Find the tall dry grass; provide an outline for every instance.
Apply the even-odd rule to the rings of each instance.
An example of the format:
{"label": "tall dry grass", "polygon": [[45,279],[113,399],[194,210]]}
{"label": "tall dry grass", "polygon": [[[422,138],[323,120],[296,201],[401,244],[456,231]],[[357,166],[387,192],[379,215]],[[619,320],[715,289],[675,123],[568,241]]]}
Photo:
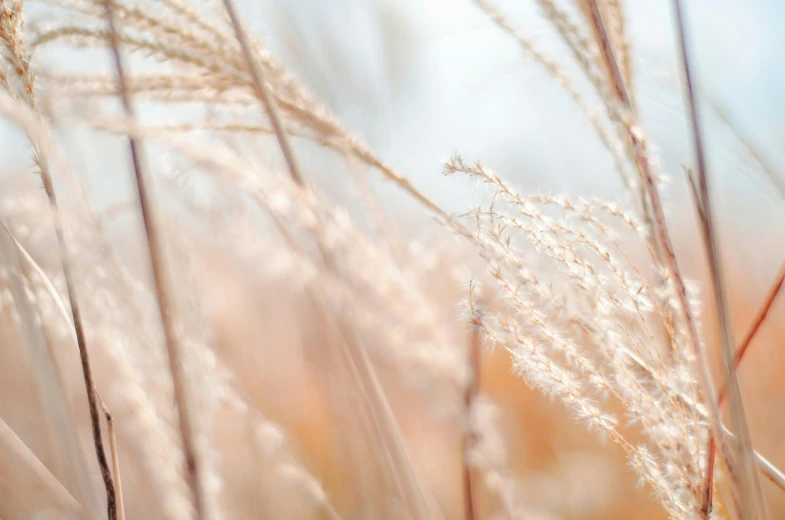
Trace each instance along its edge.
{"label": "tall dry grass", "polygon": [[[0,324],[0,518],[415,518],[771,518],[782,512],[785,480],[770,452],[772,434],[749,414],[737,372],[776,299],[783,278],[777,277],[765,302],[748,304],[757,315],[738,351],[729,330],[743,327],[724,273],[698,114],[700,93],[693,86],[686,21],[676,18],[695,153],[685,174],[694,196],[694,214],[703,244],[693,246],[694,258],[679,257],[663,203],[668,196],[637,108],[636,79],[622,4],[617,1],[535,2],[569,53],[565,63],[544,51],[491,1],[475,0],[479,15],[487,16],[580,107],[630,196],[624,202],[526,192],[482,164],[456,156],[443,161],[443,174],[472,180],[490,201],[459,214],[447,213],[353,133],[299,82],[248,29],[233,1],[139,0],[48,0],[42,16],[18,1],[0,0],[0,111],[28,137],[35,176],[19,173],[4,184],[0,205]],[[66,133],[111,135],[125,147],[104,170],[134,187],[132,199],[113,211],[97,209],[82,183]],[[368,180],[379,174],[436,221],[429,230],[402,228]],[[109,73],[40,69],[35,58],[52,46],[110,59]],[[353,192],[337,200],[320,187],[302,157],[343,159],[335,172]],[[684,263],[705,265],[708,283],[687,278]],[[173,116],[167,124],[149,121],[160,111]]]}

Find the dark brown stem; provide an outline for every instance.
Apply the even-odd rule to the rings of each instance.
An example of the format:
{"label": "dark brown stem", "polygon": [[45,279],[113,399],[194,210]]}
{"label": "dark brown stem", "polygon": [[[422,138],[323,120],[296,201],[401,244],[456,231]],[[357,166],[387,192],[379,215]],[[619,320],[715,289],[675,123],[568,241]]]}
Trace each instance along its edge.
{"label": "dark brown stem", "polygon": [[55,230],[61,261],[71,313],[77,343],[88,402],[93,440],[107,499],[107,516],[109,520],[117,520],[116,505],[116,497],[112,474],[110,470],[101,432],[99,415],[97,407],[97,394],[93,377],[89,354],[87,349],[83,323],[80,310],[76,296],[70,259],[67,248],[58,204],[47,165],[43,159],[39,159],[44,187],[51,205],[54,218]]}
{"label": "dark brown stem", "polygon": [[[108,519],[116,520],[115,498],[114,487],[101,434],[99,415],[96,402],[96,394],[89,354],[87,349],[82,319],[73,279],[72,264],[64,234],[64,228],[48,163],[31,136],[30,140],[34,150],[33,157],[34,161],[39,168],[42,181],[52,211],[55,233],[73,322],[87,396],[94,444],[99,466],[106,491]],[[3,32],[2,38],[9,52],[15,56],[11,63],[16,62],[16,71],[25,88],[24,98],[33,110],[38,113],[33,87],[35,75],[31,69],[28,58],[21,43],[21,35]],[[13,13],[4,0],[0,4],[0,17],[2,24],[19,26],[12,22],[11,18],[21,17],[22,2],[18,2]]]}
{"label": "dark brown stem", "polygon": [[205,517],[205,499],[202,487],[199,459],[196,454],[194,439],[195,435],[184,368],[176,338],[173,310],[174,301],[167,287],[162,241],[157,229],[151,194],[143,170],[142,151],[134,134],[136,121],[135,113],[128,89],[124,66],[119,47],[119,40],[115,23],[112,0],[103,0],[109,28],[109,37],[121,101],[132,131],[128,136],[128,143],[133,165],[134,175],[153,277],[154,291],[158,304],[172,379],[188,483],[193,496],[196,518],[200,520]]}
{"label": "dark brown stem", "polygon": [[103,400],[96,390],[96,394],[107,423],[107,432],[109,439],[115,490],[116,500],[117,520],[125,520],[124,504],[119,461],[119,456],[116,439],[116,435],[113,416]]}
{"label": "dark brown stem", "polygon": [[[700,511],[703,518],[711,518],[714,492],[714,473],[716,453],[716,446],[714,437],[710,436],[708,447],[706,454],[706,469],[704,489]],[[683,170],[688,186],[692,201],[698,215],[699,223],[702,229],[706,229],[707,225],[705,212],[700,197],[698,188],[692,175],[689,169],[685,167]],[[722,410],[722,399],[718,397],[718,405]]]}
{"label": "dark brown stem", "polygon": [[[105,488],[107,500],[107,515],[110,520],[117,520],[116,501],[116,496],[112,474],[109,467],[100,427],[100,421],[96,401],[96,391],[86,344],[80,310],[76,301],[72,276],[68,262],[64,258],[63,263],[64,276],[75,331],[85,385],[87,393],[93,439],[101,473]],[[65,242],[61,226],[57,226],[56,231],[58,242],[62,252],[65,252]]]}
{"label": "dark brown stem", "polygon": [[[42,269],[37,265],[33,259],[4,223],[0,222],[0,226],[16,248],[16,252],[20,262],[19,268],[23,276],[32,283],[32,275],[31,268],[47,285],[48,279]],[[36,161],[41,166],[42,172],[41,174],[44,181],[45,190],[50,197],[49,199],[52,209],[55,222],[55,229],[61,229],[61,223],[59,213],[57,213],[57,204],[53,190],[51,193],[48,189],[52,185],[45,179],[50,179],[47,164],[40,156],[36,156]],[[99,467],[101,466],[101,453],[104,453],[104,462],[106,461],[102,437],[100,435],[100,421],[97,425],[98,434],[97,441],[94,436],[94,440],[96,451],[98,455]],[[69,313],[64,303],[60,302],[63,316],[70,327],[73,319],[78,319],[79,313],[74,317],[72,313],[69,319]],[[50,340],[45,332],[41,338],[46,345],[48,351],[50,355],[53,351]],[[98,393],[94,386],[91,386],[94,398],[104,406]],[[112,481],[112,473],[104,474],[102,466],[101,471],[105,485],[107,476],[110,484]],[[54,298],[59,298],[59,295],[50,281],[51,290]],[[93,418],[91,413],[91,423],[92,431],[96,432],[96,423],[92,421]],[[110,506],[114,503],[107,492],[107,505]],[[113,519],[112,513],[113,509],[108,506],[108,518]],[[92,374],[90,370],[86,375],[92,383]],[[91,405],[90,396],[90,392],[88,389],[88,405]],[[71,277],[70,272],[64,275],[68,280]],[[89,368],[89,356],[86,361]],[[73,336],[76,340],[76,331]],[[59,435],[63,432],[55,432]],[[18,301],[17,305],[22,305]],[[81,506],[86,507],[84,503]],[[86,360],[82,358],[83,362]]]}
{"label": "dark brown stem", "polygon": [[87,396],[91,423],[91,430],[99,466],[107,497],[107,515],[110,520],[116,520],[116,499],[112,474],[109,467],[100,427],[100,418],[97,407],[97,396],[88,349],[86,344],[85,333],[71,268],[72,264],[65,239],[64,228],[48,164],[45,158],[38,153],[36,146],[35,160],[40,169],[42,183],[52,209],[55,232],[66,288],[74,329]]}

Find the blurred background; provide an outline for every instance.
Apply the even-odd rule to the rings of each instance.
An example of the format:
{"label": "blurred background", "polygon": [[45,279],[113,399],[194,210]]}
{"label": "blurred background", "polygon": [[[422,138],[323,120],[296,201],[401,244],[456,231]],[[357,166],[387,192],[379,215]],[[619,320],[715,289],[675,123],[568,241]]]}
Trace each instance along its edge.
{"label": "blurred background", "polygon": [[[245,0],[240,3],[247,25],[270,46],[274,54],[354,131],[431,198],[450,211],[461,211],[482,197],[471,184],[441,175],[440,159],[458,153],[496,170],[524,193],[541,191],[630,202],[607,155],[578,108],[551,78],[469,0]],[[685,0],[702,101],[715,202],[720,218],[721,246],[731,296],[733,337],[740,339],[785,257],[785,215],[782,197],[738,137],[749,140],[777,173],[785,172],[785,31],[785,3],[778,0]],[[509,465],[520,481],[531,518],[663,518],[645,488],[639,488],[620,451],[587,434],[557,405],[536,394],[510,373],[507,359],[499,353],[487,356],[482,375],[482,387],[500,406],[499,424],[509,450]],[[231,265],[216,260],[206,291],[216,303],[217,334],[227,346],[240,344],[247,333],[268,336],[285,367],[272,370],[252,355],[227,347],[225,354],[248,392],[265,412],[285,426],[306,463],[320,477],[339,508],[359,508],[346,458],[334,454],[339,432],[329,418],[333,412],[318,387],[298,384],[285,403],[274,398],[289,377],[305,377],[295,358],[288,369],[283,361],[296,345],[318,341],[318,331],[297,332],[296,301],[248,287]],[[706,288],[705,262],[681,168],[691,160],[669,2],[625,1],[637,99],[646,132],[670,181],[666,206],[678,251],[689,275]],[[785,363],[781,342],[785,328],[785,306],[777,303],[741,370],[756,448],[782,467],[785,463],[785,417],[781,412],[785,389],[781,376]],[[396,389],[392,399],[404,431],[448,518],[461,518],[459,435],[409,403],[404,389]],[[75,168],[95,205],[106,209],[131,198],[127,174],[105,174],[125,145],[75,133],[67,137],[80,161]],[[568,54],[532,1],[500,0],[494,4],[549,54],[561,58]],[[405,196],[373,175],[380,196],[403,232],[415,238],[429,218]],[[0,176],[17,176],[29,166],[29,150],[18,130],[0,123]],[[302,164],[322,189],[339,197],[350,181],[339,169],[340,162],[304,152]],[[76,69],[87,66],[66,52],[54,49],[39,57],[42,67]],[[444,293],[446,312],[464,295],[447,275],[433,286]],[[711,305],[704,308],[706,338],[714,345],[716,337]],[[784,515],[785,497],[769,489],[776,511]],[[136,518],[155,518],[143,503],[135,503]],[[498,509],[490,498],[478,505],[487,514]],[[736,130],[731,130],[711,106],[726,114]],[[167,119],[167,113],[146,113],[142,117]],[[0,412],[11,413],[8,401],[0,403]]]}

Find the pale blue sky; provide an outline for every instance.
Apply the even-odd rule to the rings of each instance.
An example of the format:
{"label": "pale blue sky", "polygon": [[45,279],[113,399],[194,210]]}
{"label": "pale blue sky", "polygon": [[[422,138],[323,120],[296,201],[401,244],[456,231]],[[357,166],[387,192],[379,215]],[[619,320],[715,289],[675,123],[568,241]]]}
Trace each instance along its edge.
{"label": "pale blue sky", "polygon": [[[586,119],[543,71],[523,54],[515,42],[489,22],[470,0],[404,0],[375,2],[362,0],[302,0],[284,4],[290,26],[298,27],[299,44],[271,40],[284,55],[299,57],[289,62],[355,128],[372,140],[382,153],[414,178],[416,184],[450,208],[461,209],[476,197],[473,188],[439,176],[438,158],[456,152],[478,159],[514,181],[522,191],[538,189],[615,198],[624,197],[618,179],[611,173],[608,155],[593,137]],[[700,88],[726,106],[745,132],[785,172],[785,95],[781,94],[785,78],[785,3],[778,0],[685,0]],[[691,159],[673,44],[670,1],[633,0],[626,2],[640,98],[646,132],[661,152],[663,167],[675,178],[668,201],[672,215],[688,202],[679,167]],[[783,205],[764,179],[748,168],[737,144],[717,122],[707,118],[706,123],[716,197],[725,234],[732,235],[735,247],[725,249],[729,261],[749,266],[752,278],[765,284],[781,259],[779,255],[744,255],[763,246],[785,254],[784,239]],[[496,0],[495,5],[545,49],[563,57],[567,55],[538,16],[535,1]],[[274,30],[259,23],[258,30],[273,35]],[[340,81],[334,81],[335,64],[340,64]],[[398,28],[382,38],[386,24]],[[689,227],[677,226],[676,232],[688,232]],[[385,58],[396,65],[384,68]]]}
{"label": "pale blue sky", "polygon": [[[248,13],[285,13],[280,18],[260,16],[257,27],[285,54],[299,57],[292,65],[353,126],[412,169],[432,169],[432,159],[457,150],[502,166],[524,162],[530,170],[547,169],[532,182],[569,188],[581,186],[579,170],[591,170],[592,183],[605,184],[606,163],[597,159],[596,143],[584,143],[585,122],[550,80],[468,0],[301,0],[293,2],[266,2],[277,7],[248,7]],[[785,60],[785,37],[779,26],[785,19],[785,6],[776,0],[686,0],[701,87],[728,107],[746,131],[779,162],[785,158],[780,152],[785,142],[785,97],[781,93]],[[641,103],[654,140],[662,142],[666,159],[683,161],[682,105],[675,84],[658,78],[657,68],[676,77],[669,1],[634,0],[627,2],[632,43],[637,57],[636,70],[640,79]],[[535,2],[497,0],[497,6],[545,48],[557,53],[563,51],[537,18]],[[560,156],[566,141],[578,146],[586,156],[573,161]],[[275,26],[297,32],[299,43],[275,41]]]}
{"label": "pale blue sky", "polygon": [[[607,155],[594,138],[586,119],[548,76],[468,0],[242,0],[242,8],[251,27],[264,36],[288,65],[358,133],[370,141],[382,156],[412,177],[416,185],[453,210],[463,208],[477,196],[471,187],[441,177],[439,158],[458,152],[479,160],[515,181],[522,190],[537,189],[620,198],[624,196]],[[785,3],[778,0],[685,0],[702,89],[726,104],[748,134],[764,148],[777,165],[785,166],[785,96],[782,92],[785,57]],[[631,0],[626,2],[644,123],[653,142],[660,145],[665,170],[679,176],[679,165],[689,160],[689,145],[683,126],[683,106],[677,86],[669,1]],[[719,200],[733,217],[728,227],[737,226],[743,215],[774,230],[782,228],[782,204],[771,195],[769,186],[745,169],[728,135],[719,132],[708,136]],[[119,148],[83,145],[74,168],[85,173],[93,194],[106,199],[127,197],[123,168],[114,168]],[[546,50],[564,58],[565,52],[538,16],[534,0],[496,0],[498,7]],[[0,146],[4,164],[27,164],[27,154],[7,130]],[[670,205],[684,203],[681,179],[676,178]],[[388,189],[383,192],[407,208],[405,198]],[[79,62],[72,54],[55,63],[71,66]],[[315,174],[334,180],[341,174],[329,169]],[[320,160],[310,167],[318,171]]]}

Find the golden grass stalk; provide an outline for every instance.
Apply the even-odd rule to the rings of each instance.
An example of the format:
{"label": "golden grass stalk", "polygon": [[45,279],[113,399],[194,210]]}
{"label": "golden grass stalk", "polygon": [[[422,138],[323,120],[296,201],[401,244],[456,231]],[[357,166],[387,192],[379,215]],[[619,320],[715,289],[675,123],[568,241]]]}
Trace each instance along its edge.
{"label": "golden grass stalk", "polygon": [[[785,281],[785,263],[783,263],[778,272],[775,280],[765,298],[743,338],[735,352],[733,362],[734,370],[739,367],[755,336],[763,323],[766,319]],[[718,395],[718,398],[721,404],[724,400],[728,391],[728,384],[726,381],[722,386]]]}

